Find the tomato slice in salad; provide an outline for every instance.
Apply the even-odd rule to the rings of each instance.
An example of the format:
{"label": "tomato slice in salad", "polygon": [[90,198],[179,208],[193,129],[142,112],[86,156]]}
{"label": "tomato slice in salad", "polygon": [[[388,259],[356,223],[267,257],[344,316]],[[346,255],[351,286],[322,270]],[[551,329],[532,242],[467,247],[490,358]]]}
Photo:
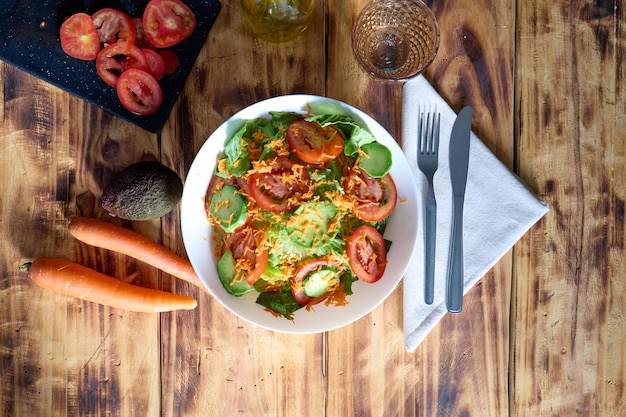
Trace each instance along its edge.
{"label": "tomato slice in salad", "polygon": [[267,161],[268,167],[267,171],[257,172],[249,176],[248,184],[250,195],[262,208],[272,212],[284,212],[292,210],[302,201],[306,198],[310,188],[310,177],[303,165],[299,164],[288,158],[284,157],[278,157]]}
{"label": "tomato slice in salad", "polygon": [[385,270],[387,262],[387,255],[385,242],[383,236],[374,228],[368,225],[363,225],[355,230],[347,240],[347,252],[350,266],[354,274],[361,280],[369,283],[373,283],[379,280],[382,276]]}
{"label": "tomato slice in salad", "polygon": [[121,74],[117,82],[117,94],[123,106],[132,113],[140,115],[148,115],[153,113],[158,109],[162,102],[162,91],[158,82],[154,77],[147,72],[139,69],[129,69]]}
{"label": "tomato slice in salad", "polygon": [[129,47],[134,44],[136,36],[135,28],[129,15],[121,10],[110,8],[104,8],[97,11],[92,15],[92,19],[98,34],[100,43],[106,46],[115,43],[120,40],[126,41]]}
{"label": "tomato slice in salad", "polygon": [[290,124],[287,130],[286,135],[290,150],[300,159],[305,162],[313,164],[322,164],[330,161],[340,155],[344,147],[344,139],[343,135],[335,126],[331,125],[323,127],[317,122],[306,121],[305,119],[297,119]]}
{"label": "tomato slice in salad", "polygon": [[145,7],[143,17],[143,25],[145,33],[152,44],[159,48],[165,48],[173,45],[181,41],[190,35],[195,28],[196,24],[195,14],[187,5],[178,0],[151,0]]}
{"label": "tomato slice in salad", "polygon": [[248,283],[252,285],[260,278],[267,264],[268,256],[268,252],[267,248],[259,249],[259,243],[261,239],[261,233],[257,230],[247,226],[239,229],[230,234],[225,240],[225,244],[232,253],[236,263],[236,269],[238,274],[242,274]]}
{"label": "tomato slice in salad", "polygon": [[346,192],[354,196],[357,201],[355,214],[362,220],[370,222],[374,222],[382,220],[391,214],[395,208],[397,203],[397,190],[390,173],[381,178],[374,178],[370,176],[361,169],[353,168],[343,182]]}
{"label": "tomato slice in salad", "polygon": [[63,22],[60,29],[60,40],[63,51],[71,57],[83,60],[92,60],[96,58],[100,49],[100,44],[97,31],[91,17],[85,13],[76,13]]}
{"label": "tomato slice in salad", "polygon": [[102,49],[98,55],[96,61],[96,69],[98,74],[105,83],[115,88],[119,78],[127,69],[140,69],[146,71],[148,70],[148,63],[144,54],[141,50],[134,45],[130,45],[125,41],[119,41]]}

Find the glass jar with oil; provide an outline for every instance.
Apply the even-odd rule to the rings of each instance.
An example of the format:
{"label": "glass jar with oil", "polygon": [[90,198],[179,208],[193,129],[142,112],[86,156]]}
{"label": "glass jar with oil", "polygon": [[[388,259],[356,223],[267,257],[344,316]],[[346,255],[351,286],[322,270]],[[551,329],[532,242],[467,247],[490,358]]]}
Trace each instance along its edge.
{"label": "glass jar with oil", "polygon": [[272,42],[284,42],[293,40],[299,37],[306,29],[310,24],[313,13],[316,0],[241,0],[241,7],[244,19],[248,27],[255,35],[264,40]]}

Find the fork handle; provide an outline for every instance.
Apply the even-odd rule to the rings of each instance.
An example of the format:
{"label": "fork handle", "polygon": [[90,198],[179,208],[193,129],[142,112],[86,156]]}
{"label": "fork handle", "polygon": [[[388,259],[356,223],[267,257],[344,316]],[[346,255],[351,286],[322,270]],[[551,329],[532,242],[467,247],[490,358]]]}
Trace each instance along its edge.
{"label": "fork handle", "polygon": [[448,272],[446,292],[446,302],[447,310],[452,313],[460,313],[462,309],[463,287],[463,198],[454,196],[454,211],[452,224],[451,247],[450,245]]}
{"label": "fork handle", "polygon": [[424,300],[426,304],[432,304],[434,297],[434,281],[435,259],[435,253],[437,214],[437,206],[432,182],[429,187],[426,204],[426,218],[425,241],[425,260],[424,269],[425,273],[424,290]]}

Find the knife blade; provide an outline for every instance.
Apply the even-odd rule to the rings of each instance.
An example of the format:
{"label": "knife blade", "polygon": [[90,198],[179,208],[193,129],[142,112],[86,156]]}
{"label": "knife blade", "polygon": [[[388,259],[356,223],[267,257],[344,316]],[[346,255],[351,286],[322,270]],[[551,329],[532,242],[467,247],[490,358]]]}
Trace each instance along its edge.
{"label": "knife blade", "polygon": [[453,194],[453,212],[451,240],[448,261],[448,266],[446,288],[446,306],[448,311],[452,313],[460,313],[462,309],[463,287],[464,276],[463,271],[463,209],[469,162],[470,138],[472,114],[472,107],[466,106],[459,113],[453,125],[449,146],[449,159],[451,182]]}

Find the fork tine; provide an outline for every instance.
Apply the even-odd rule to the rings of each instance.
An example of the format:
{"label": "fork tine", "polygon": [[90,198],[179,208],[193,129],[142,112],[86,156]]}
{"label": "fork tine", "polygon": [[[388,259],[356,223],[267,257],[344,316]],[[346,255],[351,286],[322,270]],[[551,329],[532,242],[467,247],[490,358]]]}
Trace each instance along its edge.
{"label": "fork tine", "polygon": [[425,114],[421,112],[418,132],[418,152],[425,155],[433,155],[437,153],[439,142],[440,114],[430,113]]}
{"label": "fork tine", "polygon": [[418,141],[417,152],[418,154],[423,152],[423,137],[424,113],[420,113],[419,127],[418,132]]}
{"label": "fork tine", "polygon": [[417,149],[418,153],[423,154],[429,154],[430,144],[430,134],[429,130],[431,129],[430,124],[430,113],[421,112],[420,115],[419,125],[418,132],[418,145]]}
{"label": "fork tine", "polygon": [[[427,131],[428,135],[427,139],[426,154],[429,155],[433,153],[433,149],[434,121],[434,115],[430,113],[429,113],[427,117]],[[433,116],[431,121],[431,115]]]}
{"label": "fork tine", "polygon": [[433,142],[433,147],[432,151],[434,155],[436,153],[439,151],[439,126],[441,119],[441,113],[437,113],[437,121],[435,121],[435,116],[433,113],[433,136],[432,134]]}

